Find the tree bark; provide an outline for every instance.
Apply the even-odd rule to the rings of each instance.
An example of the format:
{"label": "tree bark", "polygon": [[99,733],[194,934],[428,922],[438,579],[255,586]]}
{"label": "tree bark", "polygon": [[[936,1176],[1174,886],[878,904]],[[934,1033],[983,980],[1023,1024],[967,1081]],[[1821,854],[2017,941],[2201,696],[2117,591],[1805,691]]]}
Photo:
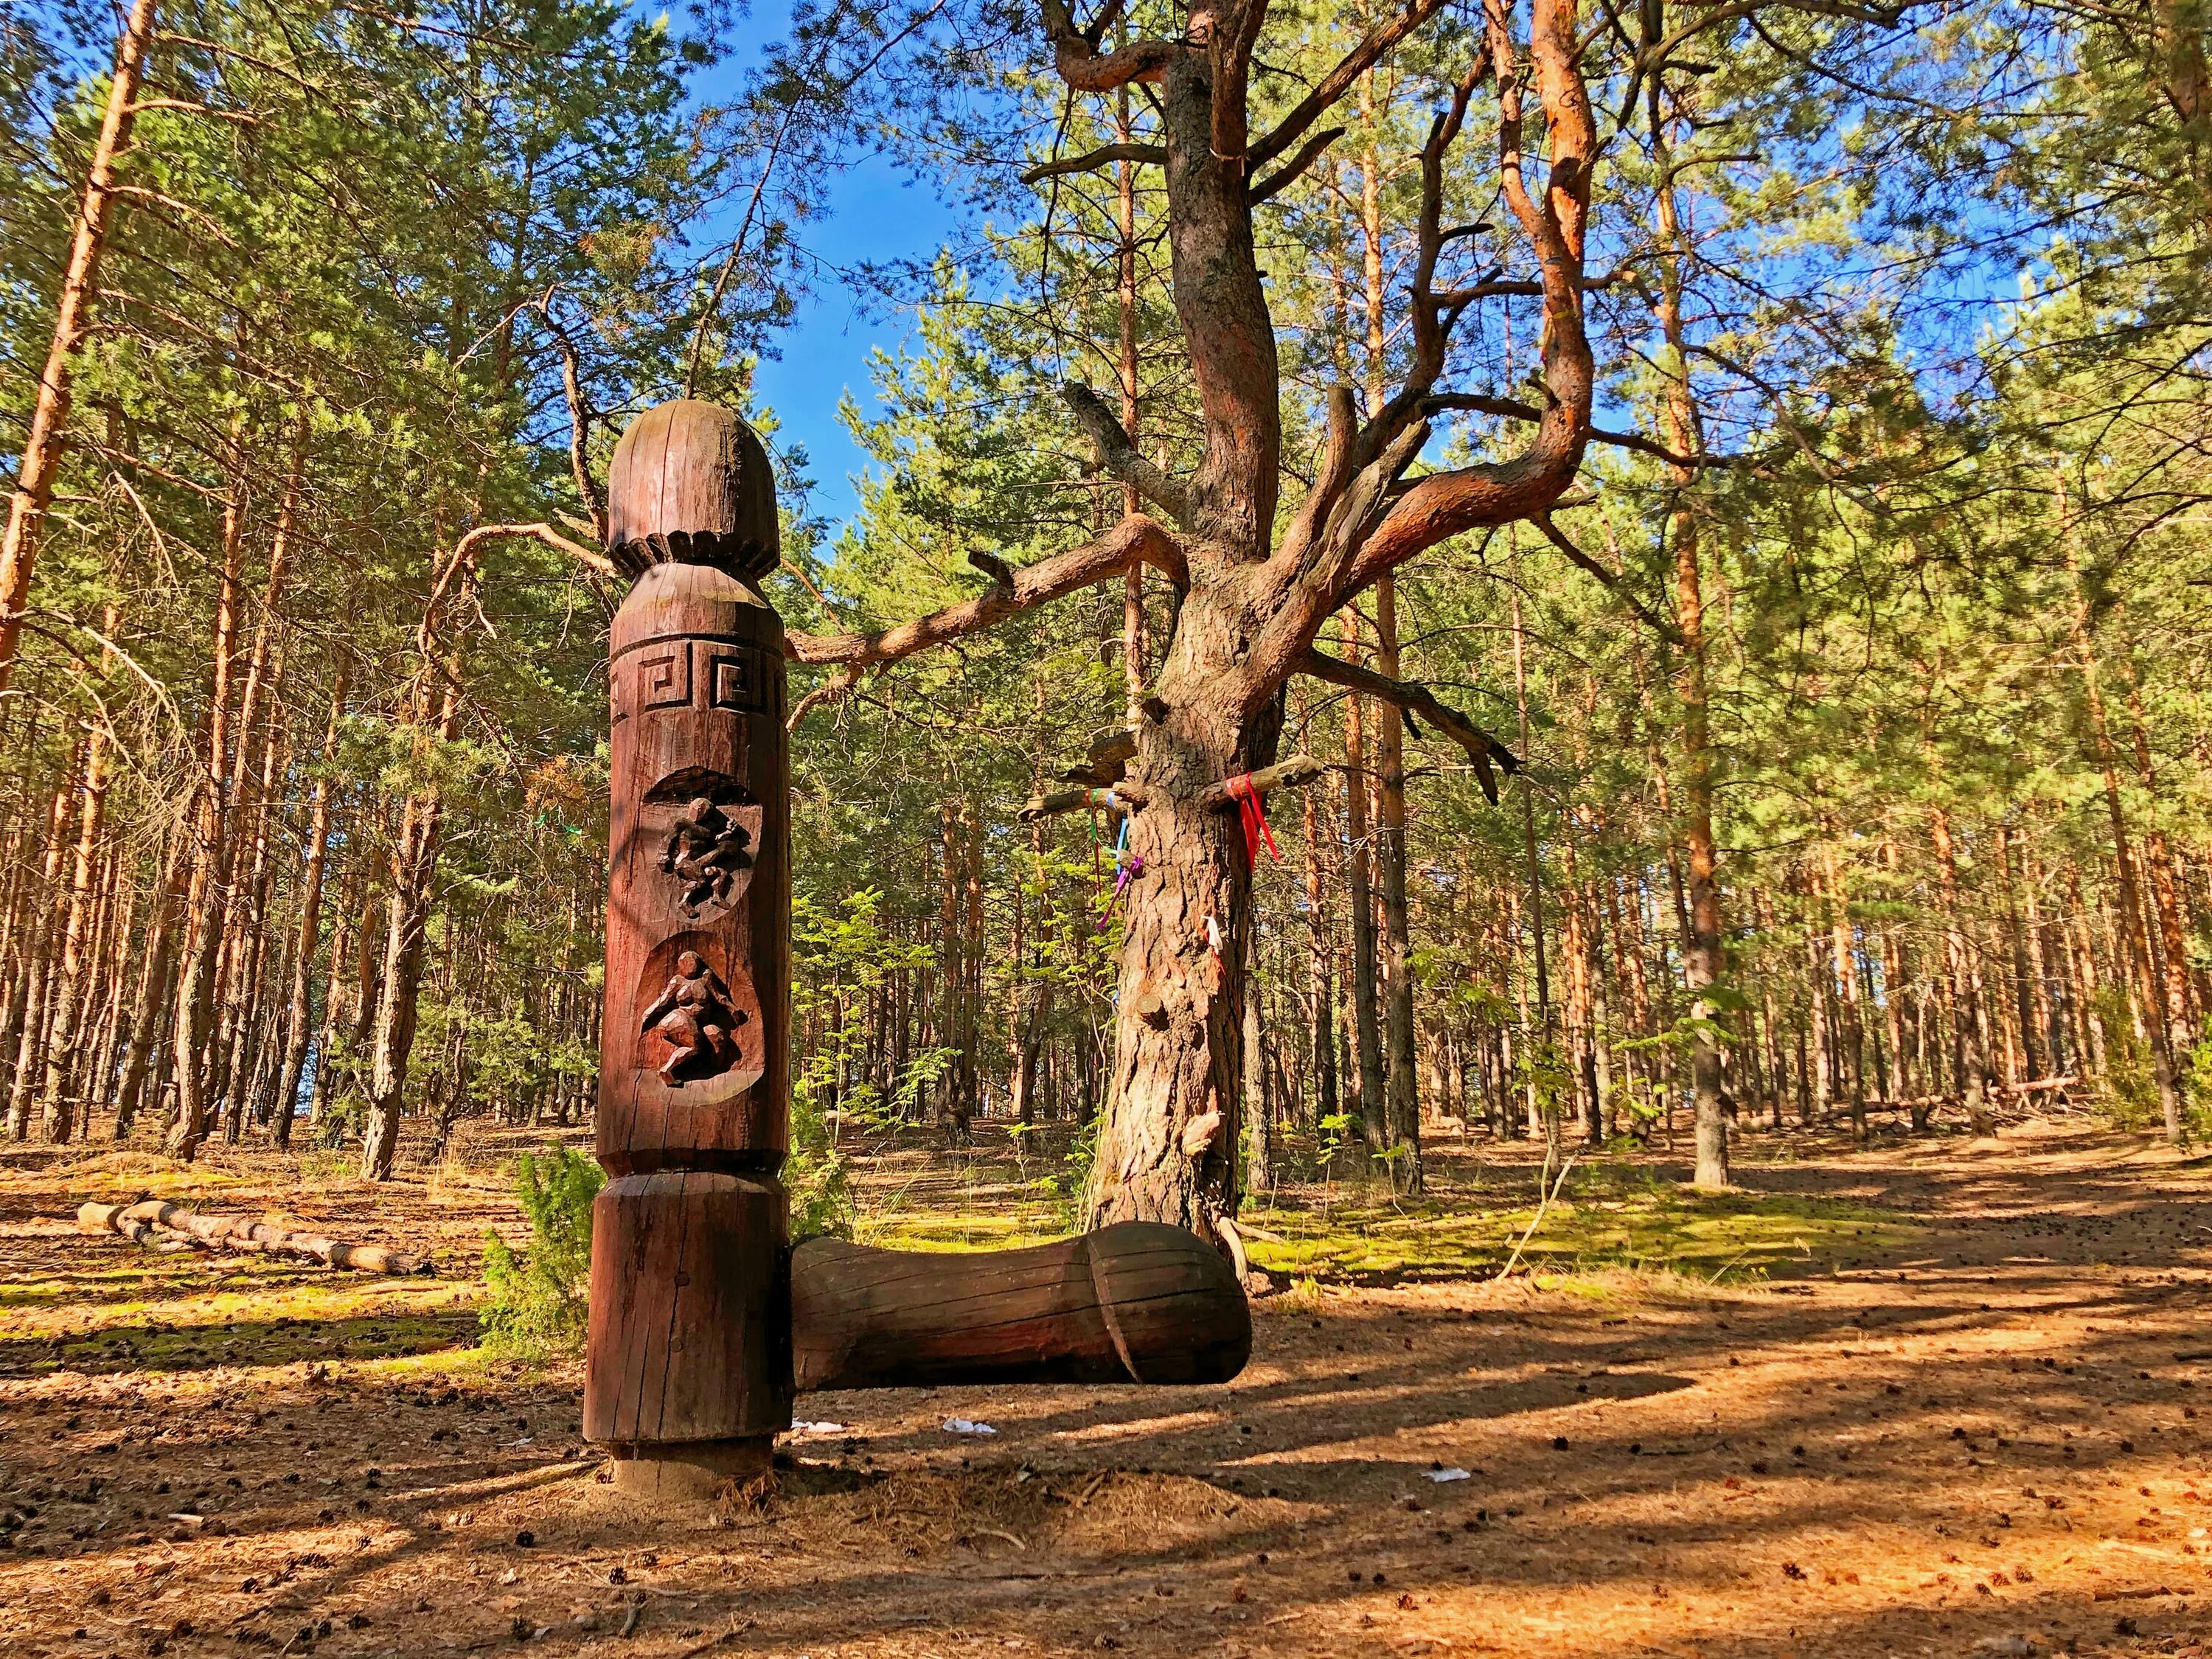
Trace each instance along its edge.
{"label": "tree bark", "polygon": [[58,890],[69,807],[73,793],[81,746],[51,799],[42,862],[32,900],[22,960],[21,1022],[18,1031],[5,1127],[9,1139],[19,1142],[27,1139],[33,1102],[42,1078],[52,951],[56,929],[53,900]]}
{"label": "tree bark", "polygon": [[136,100],[155,23],[156,0],[134,0],[118,42],[100,129],[95,140],[57,304],[55,322],[10,499],[4,539],[0,539],[0,690],[6,690],[14,668],[44,525],[67,446],[67,428],[72,402],[76,356],[89,335],[101,261],[115,199],[114,171],[127,149],[137,111]]}
{"label": "tree bark", "polygon": [[2100,679],[2100,667],[2090,630],[2090,610],[2079,561],[2069,538],[2067,556],[2069,569],[2075,582],[2075,635],[2094,757],[2100,771],[2108,818],[2112,833],[2123,945],[2131,962],[2145,1011],[2154,1081],[2160,1103],[2165,1134],[2171,1145],[2185,1145],[2186,1133],[2169,1022],[2167,991],[2156,969],[2149,943],[2136,858],[2118,782],[2117,750],[2109,729]]}
{"label": "tree bark", "polygon": [[[81,1098],[90,1079],[80,1050],[82,1015],[94,962],[88,936],[106,792],[108,736],[103,720],[95,720],[88,728],[82,775],[79,830],[74,854],[44,1082],[44,1133],[48,1141],[63,1145],[72,1139]],[[104,631],[114,637],[114,614],[111,606]]]}
{"label": "tree bark", "polygon": [[[1387,993],[1387,1073],[1385,1088],[1391,1139],[1390,1171],[1395,1188],[1407,1195],[1419,1194],[1424,1186],[1420,1134],[1420,1104],[1415,1060],[1415,1028],[1407,880],[1407,826],[1403,718],[1396,707],[1385,703],[1381,708],[1377,748],[1378,779],[1378,840],[1382,876],[1382,973]],[[1387,575],[1376,584],[1378,669],[1394,680],[1400,678],[1394,580]]]}
{"label": "tree bark", "polygon": [[240,470],[234,436],[232,470],[234,487],[223,507],[223,562],[212,650],[212,681],[206,757],[195,808],[197,859],[186,904],[187,924],[171,1064],[178,1086],[178,1110],[167,1142],[170,1154],[190,1162],[208,1130],[208,1056],[223,917],[234,852],[231,830],[230,691],[238,627],[245,507],[235,483]]}
{"label": "tree bark", "polygon": [[[1707,672],[1698,515],[1689,494],[1698,477],[1694,467],[1672,467],[1676,503],[1669,528],[1674,555],[1676,630],[1680,637],[1677,694],[1681,711],[1682,793],[1680,830],[1686,854],[1689,921],[1685,977],[1692,999],[1692,1077],[1695,1103],[1695,1186],[1718,1189],[1730,1185],[1729,1131],[1723,1096],[1721,1051],[1715,1029],[1725,1014],[1708,993],[1724,975],[1723,928],[1713,821],[1714,766],[1709,728]],[[1656,195],[1662,242],[1660,322],[1667,349],[1664,424],[1668,447],[1680,457],[1702,453],[1702,422],[1689,380],[1683,304],[1687,241],[1667,167],[1669,148],[1654,103],[1653,137],[1662,174],[1670,180]]]}
{"label": "tree bark", "polygon": [[[1345,777],[1347,839],[1347,890],[1353,969],[1352,991],[1358,1061],[1359,1106],[1364,1141],[1377,1153],[1389,1144],[1389,1121],[1378,996],[1378,946],[1372,884],[1374,841],[1370,831],[1370,785],[1364,746],[1364,700],[1354,695],[1345,701]],[[1360,653],[1357,617],[1347,611],[1341,622],[1345,659],[1357,665]]]}
{"label": "tree bark", "polygon": [[[337,672],[318,773],[313,785],[299,890],[300,896],[286,1025],[286,1047],[273,1108],[272,1136],[279,1148],[289,1148],[311,1030],[311,984],[317,945],[331,816],[331,776],[347,691],[347,672],[343,662]],[[338,953],[334,939],[331,981],[335,982]]]}

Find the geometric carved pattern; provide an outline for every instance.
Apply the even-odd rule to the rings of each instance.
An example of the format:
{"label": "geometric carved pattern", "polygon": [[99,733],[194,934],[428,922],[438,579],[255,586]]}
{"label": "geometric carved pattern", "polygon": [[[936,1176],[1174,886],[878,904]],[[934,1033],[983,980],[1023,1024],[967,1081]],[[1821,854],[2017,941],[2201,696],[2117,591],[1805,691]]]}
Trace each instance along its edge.
{"label": "geometric carved pattern", "polygon": [[672,648],[641,653],[639,667],[641,693],[640,706],[646,709],[688,705],[692,696],[690,666],[688,652],[680,644]]}
{"label": "geometric carved pattern", "polygon": [[706,687],[708,708],[746,713],[767,713],[768,689],[760,653],[746,647],[702,644],[702,677]]}

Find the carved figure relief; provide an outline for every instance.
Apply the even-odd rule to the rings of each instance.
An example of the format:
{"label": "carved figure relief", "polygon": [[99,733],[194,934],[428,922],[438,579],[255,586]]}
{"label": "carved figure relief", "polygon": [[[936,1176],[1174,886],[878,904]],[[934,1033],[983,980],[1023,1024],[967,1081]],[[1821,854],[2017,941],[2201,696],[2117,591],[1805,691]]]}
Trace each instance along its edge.
{"label": "carved figure relief", "polygon": [[740,1058],[736,1028],[743,1022],[728,988],[696,951],[684,951],[677,957],[676,970],[659,996],[641,1016],[640,1035],[658,1034],[670,1047],[670,1054],[658,1069],[662,1080],[672,1085],[719,1076],[731,1070]]}
{"label": "carved figure relief", "polygon": [[679,813],[667,837],[659,864],[662,872],[676,876],[684,885],[679,904],[686,916],[696,920],[708,902],[726,907],[731,900],[732,883],[737,872],[750,863],[749,832],[707,795],[692,797]]}

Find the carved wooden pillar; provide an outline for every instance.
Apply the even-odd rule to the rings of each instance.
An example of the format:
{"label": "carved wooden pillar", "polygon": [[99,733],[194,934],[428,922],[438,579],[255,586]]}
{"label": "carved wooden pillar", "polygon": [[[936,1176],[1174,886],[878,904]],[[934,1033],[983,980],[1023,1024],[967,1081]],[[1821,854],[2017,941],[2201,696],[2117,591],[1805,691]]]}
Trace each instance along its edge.
{"label": "carved wooden pillar", "polygon": [[650,1493],[694,1493],[767,1468],[773,1435],[789,1425],[792,1389],[787,1200],[777,1176],[787,1151],[790,874],[785,673],[781,619],[755,585],[779,563],[778,525],[769,461],[755,435],[726,409],[683,399],[655,407],[633,422],[618,443],[609,477],[609,549],[622,561],[647,566],[612,622],[611,866],[597,1157],[613,1177],[595,1204],[585,1421],[586,1437],[614,1449],[618,1485]]}

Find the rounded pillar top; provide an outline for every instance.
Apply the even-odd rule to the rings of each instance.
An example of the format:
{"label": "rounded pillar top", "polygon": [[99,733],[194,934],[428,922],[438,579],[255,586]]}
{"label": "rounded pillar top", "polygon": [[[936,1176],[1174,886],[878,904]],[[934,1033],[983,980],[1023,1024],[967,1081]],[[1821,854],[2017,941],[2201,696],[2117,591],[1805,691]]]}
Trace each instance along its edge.
{"label": "rounded pillar top", "polygon": [[780,536],[773,476],[766,450],[752,430],[730,410],[704,400],[686,398],[667,401],[646,411],[629,424],[617,446],[609,474],[607,544],[611,555],[640,567],[671,563],[708,565],[753,581],[768,575],[780,562]]}

